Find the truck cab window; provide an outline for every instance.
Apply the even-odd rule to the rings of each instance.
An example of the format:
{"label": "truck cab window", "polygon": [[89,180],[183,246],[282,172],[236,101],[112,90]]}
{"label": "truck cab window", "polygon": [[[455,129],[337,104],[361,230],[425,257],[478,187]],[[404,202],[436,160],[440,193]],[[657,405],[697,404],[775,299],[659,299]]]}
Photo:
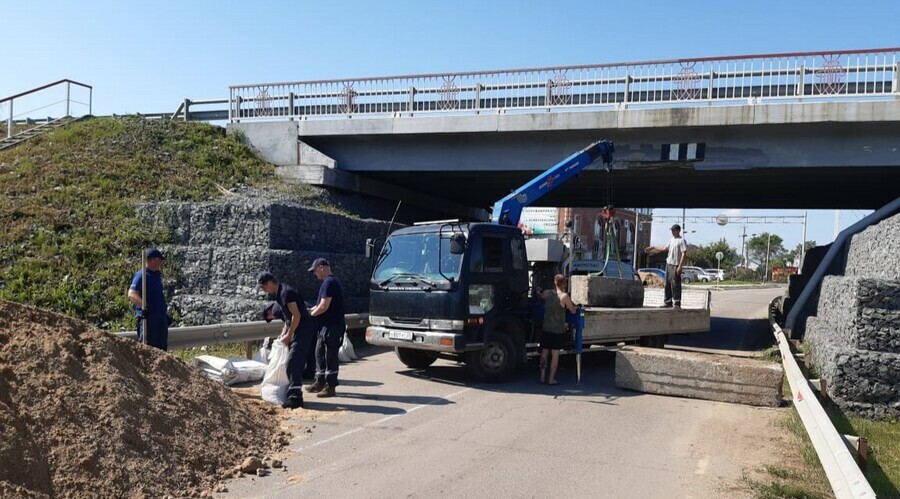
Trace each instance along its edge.
{"label": "truck cab window", "polygon": [[515,270],[525,270],[527,264],[526,260],[527,260],[524,243],[524,239],[515,237],[510,239],[512,262],[512,268]]}
{"label": "truck cab window", "polygon": [[503,272],[503,249],[505,238],[488,236],[483,236],[477,240],[472,249],[470,269],[472,272],[499,273]]}

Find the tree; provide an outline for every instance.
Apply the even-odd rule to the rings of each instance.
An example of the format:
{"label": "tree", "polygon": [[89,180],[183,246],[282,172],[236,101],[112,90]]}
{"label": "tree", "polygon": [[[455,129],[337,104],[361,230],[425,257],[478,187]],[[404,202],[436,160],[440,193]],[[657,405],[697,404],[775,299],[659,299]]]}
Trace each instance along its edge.
{"label": "tree", "polygon": [[706,246],[700,246],[694,251],[688,253],[687,259],[694,265],[703,268],[717,268],[717,260],[714,255],[720,251],[723,253],[723,258],[719,267],[723,269],[731,268],[739,262],[739,256],[737,250],[729,246],[725,239],[722,239]]}
{"label": "tree", "polygon": [[[784,260],[789,264],[794,262],[798,260],[800,256],[802,243],[798,243],[796,247],[792,250],[785,253]],[[806,241],[806,252],[813,248],[817,246],[817,242],[813,240],[811,241]]]}
{"label": "tree", "polygon": [[773,259],[783,257],[785,251],[782,238],[777,235],[765,232],[752,237],[747,243],[748,260],[752,261],[761,266],[766,265],[767,248],[769,261]]}

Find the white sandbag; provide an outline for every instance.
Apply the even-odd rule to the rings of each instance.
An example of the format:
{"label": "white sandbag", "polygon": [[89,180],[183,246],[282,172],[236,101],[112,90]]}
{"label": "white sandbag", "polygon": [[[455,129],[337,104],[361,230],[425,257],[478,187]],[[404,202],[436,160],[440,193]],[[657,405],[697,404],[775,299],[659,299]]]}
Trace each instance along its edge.
{"label": "white sandbag", "polygon": [[346,333],[343,338],[343,342],[339,350],[338,355],[339,361],[344,363],[359,359],[356,353],[352,343]]}
{"label": "white sandbag", "polygon": [[273,342],[268,364],[260,389],[262,399],[268,402],[280,405],[285,401],[289,382],[286,370],[289,354],[289,348],[280,339]]}
{"label": "white sandbag", "polygon": [[271,351],[271,341],[269,337],[266,337],[263,341],[261,347],[254,356],[253,360],[260,362],[264,364],[268,364],[269,358]]}
{"label": "white sandbag", "polygon": [[227,385],[231,385],[261,380],[266,372],[266,365],[256,361],[239,358],[226,359],[207,355],[197,357],[193,360],[192,365],[201,369],[210,378],[222,382]]}

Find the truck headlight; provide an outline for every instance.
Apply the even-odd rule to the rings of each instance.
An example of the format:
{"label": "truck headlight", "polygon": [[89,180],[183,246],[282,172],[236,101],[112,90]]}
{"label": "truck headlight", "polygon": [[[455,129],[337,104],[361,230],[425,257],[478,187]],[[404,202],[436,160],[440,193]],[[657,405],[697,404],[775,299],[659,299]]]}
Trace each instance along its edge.
{"label": "truck headlight", "polygon": [[462,330],[464,327],[464,321],[460,320],[438,319],[431,319],[430,322],[430,328],[434,330]]}
{"label": "truck headlight", "polygon": [[369,315],[369,321],[370,325],[379,326],[388,326],[388,318],[381,316]]}

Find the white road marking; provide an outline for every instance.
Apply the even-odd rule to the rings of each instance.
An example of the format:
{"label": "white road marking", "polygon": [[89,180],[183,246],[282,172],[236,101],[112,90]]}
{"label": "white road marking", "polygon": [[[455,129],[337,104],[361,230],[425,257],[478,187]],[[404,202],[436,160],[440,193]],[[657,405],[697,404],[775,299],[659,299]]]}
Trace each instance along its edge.
{"label": "white road marking", "polygon": [[[388,416],[353,429],[298,449],[297,452],[311,449],[334,441],[356,433],[368,427],[373,427],[398,417],[406,415],[425,407],[438,404],[438,401],[423,404],[413,407],[406,411]],[[444,397],[444,399],[451,399],[465,392],[472,390],[472,388],[467,388],[450,394]]]}

